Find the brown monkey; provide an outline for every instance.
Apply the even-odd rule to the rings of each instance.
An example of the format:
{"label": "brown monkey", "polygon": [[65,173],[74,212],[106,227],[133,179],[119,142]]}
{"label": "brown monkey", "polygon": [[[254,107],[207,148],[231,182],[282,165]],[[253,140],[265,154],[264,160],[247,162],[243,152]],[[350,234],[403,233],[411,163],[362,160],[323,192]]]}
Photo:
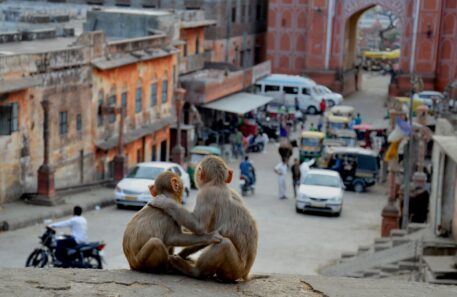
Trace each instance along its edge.
{"label": "brown monkey", "polygon": [[[123,242],[123,250],[131,269],[149,272],[168,272],[168,262],[169,254],[173,254],[173,246],[188,246],[202,244],[208,244],[222,241],[221,237],[217,232],[201,235],[186,234],[182,233],[181,228],[171,217],[159,209],[145,205],[140,211],[135,214],[128,224],[124,233]],[[181,179],[174,173],[166,171],[160,174],[156,179],[154,185],[150,187],[151,194],[166,200],[173,204],[181,204],[183,189],[183,185]]]}
{"label": "brown monkey", "polygon": [[245,206],[239,194],[229,188],[226,184],[231,182],[233,173],[221,158],[214,156],[208,156],[203,159],[197,167],[195,178],[196,183],[199,189],[195,207],[192,213],[175,203],[170,202],[165,199],[155,199],[150,205],[162,209],[171,216],[181,225],[196,233],[212,232],[217,231],[223,236],[223,240],[219,243],[211,245],[205,249],[195,264],[184,258],[208,245],[202,245],[186,248],[177,255],[170,257],[170,264],[177,270],[186,275],[197,278],[215,277],[223,281],[235,281],[241,279],[247,280],[249,272],[254,262],[257,250],[258,232],[255,220]]}

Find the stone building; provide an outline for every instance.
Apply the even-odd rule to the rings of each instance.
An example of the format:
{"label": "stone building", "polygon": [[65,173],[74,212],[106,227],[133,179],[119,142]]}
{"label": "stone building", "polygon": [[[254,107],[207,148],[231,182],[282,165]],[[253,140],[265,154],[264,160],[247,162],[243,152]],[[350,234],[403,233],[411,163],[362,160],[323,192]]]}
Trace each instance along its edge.
{"label": "stone building", "polygon": [[[60,189],[113,177],[112,162],[118,151],[121,118],[120,107],[125,111],[123,121],[123,147],[127,168],[139,162],[154,160],[170,160],[170,126],[176,121],[173,100],[179,68],[191,71],[200,62],[198,52],[203,51],[203,35],[205,21],[185,23],[190,17],[184,13],[150,10],[145,11],[120,8],[110,8],[94,10],[80,5],[55,6],[48,4],[45,8],[52,11],[56,9],[81,13],[70,17],[72,21],[59,23],[60,27],[71,28],[75,30],[57,30],[51,34],[32,34],[17,32],[18,39],[10,39],[11,32],[0,35],[0,73],[0,152],[4,157],[0,165],[0,204],[19,198],[23,193],[37,193],[37,170],[44,161],[44,113],[40,102],[49,101],[49,165],[54,171],[56,189]],[[18,4],[14,10],[30,12],[35,5]],[[187,46],[187,56],[180,58],[179,47]],[[45,22],[40,22],[43,28],[54,27],[54,22],[47,27]],[[202,38],[199,47],[195,47],[198,38]],[[40,8],[43,15],[44,7],[37,4]],[[181,41],[180,33],[185,33]],[[21,25],[21,30],[28,26]],[[178,63],[186,63],[183,67]]]}
{"label": "stone building", "polygon": [[401,28],[401,43],[400,72],[390,86],[390,94],[404,94],[411,90],[410,79],[412,73],[418,74],[424,79],[425,89],[443,90],[447,84],[457,78],[457,61],[454,57],[457,51],[456,35],[457,2],[453,0],[407,0],[403,1],[393,0],[330,0],[326,1],[312,0],[269,0],[268,20],[267,57],[272,62],[273,72],[297,74],[304,74],[342,94],[349,94],[355,90],[357,74],[356,67],[356,45],[358,21],[363,13],[377,5],[397,15]]}
{"label": "stone building", "polygon": [[[55,0],[51,2],[82,4],[143,8],[161,8],[181,10],[204,10],[207,19],[217,20],[215,26],[207,27],[205,31],[205,48],[213,50],[212,61],[230,63],[240,67],[250,67],[264,61],[266,57],[265,48],[267,25],[268,0],[165,0]],[[31,0],[34,1],[45,1],[43,0]]]}

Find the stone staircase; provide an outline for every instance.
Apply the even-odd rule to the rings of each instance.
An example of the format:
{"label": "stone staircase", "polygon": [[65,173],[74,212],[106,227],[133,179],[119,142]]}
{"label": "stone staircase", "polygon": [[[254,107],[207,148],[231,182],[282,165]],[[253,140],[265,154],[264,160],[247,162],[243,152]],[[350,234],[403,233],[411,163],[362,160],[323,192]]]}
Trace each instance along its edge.
{"label": "stone staircase", "polygon": [[342,276],[358,278],[388,278],[393,276],[406,275],[412,275],[419,270],[419,260],[423,250],[423,238],[427,231],[427,225],[423,224],[410,224],[407,230],[400,230],[396,229],[391,231],[390,237],[376,238],[373,244],[368,246],[360,246],[356,252],[349,252],[343,253],[337,263],[321,270],[321,274],[328,276]]}

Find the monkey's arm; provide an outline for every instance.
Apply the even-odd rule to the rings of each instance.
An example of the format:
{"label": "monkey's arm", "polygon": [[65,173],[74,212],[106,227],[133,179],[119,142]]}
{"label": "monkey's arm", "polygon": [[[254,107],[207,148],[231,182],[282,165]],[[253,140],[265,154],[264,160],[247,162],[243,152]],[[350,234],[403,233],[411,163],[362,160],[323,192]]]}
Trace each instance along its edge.
{"label": "monkey's arm", "polygon": [[196,205],[193,213],[191,213],[187,210],[181,206],[174,202],[168,199],[157,198],[150,202],[149,201],[150,206],[161,209],[162,210],[173,218],[179,225],[183,226],[191,231],[195,234],[202,234],[207,233],[208,219],[211,218],[211,214],[207,212],[212,212],[212,207],[209,207],[206,214],[203,218],[198,210],[201,208],[207,209],[206,202],[205,195],[198,194],[197,199]]}
{"label": "monkey's arm", "polygon": [[185,259],[189,256],[199,251],[209,245],[207,244],[201,244],[203,245],[198,245],[187,247],[181,250],[178,255],[182,258]]}
{"label": "monkey's arm", "polygon": [[192,246],[199,245],[205,246],[211,243],[220,242],[223,238],[216,232],[212,232],[207,234],[201,235],[188,234],[180,233],[171,234],[166,238],[164,243],[168,246]]}

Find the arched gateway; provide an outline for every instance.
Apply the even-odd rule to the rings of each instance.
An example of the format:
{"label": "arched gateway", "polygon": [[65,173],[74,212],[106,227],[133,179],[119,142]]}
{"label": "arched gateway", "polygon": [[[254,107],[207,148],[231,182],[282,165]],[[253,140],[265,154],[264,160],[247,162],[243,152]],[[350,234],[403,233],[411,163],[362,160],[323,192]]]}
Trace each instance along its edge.
{"label": "arched gateway", "polygon": [[422,76],[427,89],[436,89],[441,90],[450,82],[456,79],[457,73],[457,1],[453,0],[287,0],[270,0],[269,6],[268,37],[268,57],[272,62],[274,72],[308,75],[317,81],[343,93],[348,94],[355,90],[355,48],[357,20],[367,10],[378,5],[394,13],[399,19],[401,26],[401,50],[400,65],[401,73],[390,86],[390,94],[404,94],[410,90],[410,74],[416,73]]}

